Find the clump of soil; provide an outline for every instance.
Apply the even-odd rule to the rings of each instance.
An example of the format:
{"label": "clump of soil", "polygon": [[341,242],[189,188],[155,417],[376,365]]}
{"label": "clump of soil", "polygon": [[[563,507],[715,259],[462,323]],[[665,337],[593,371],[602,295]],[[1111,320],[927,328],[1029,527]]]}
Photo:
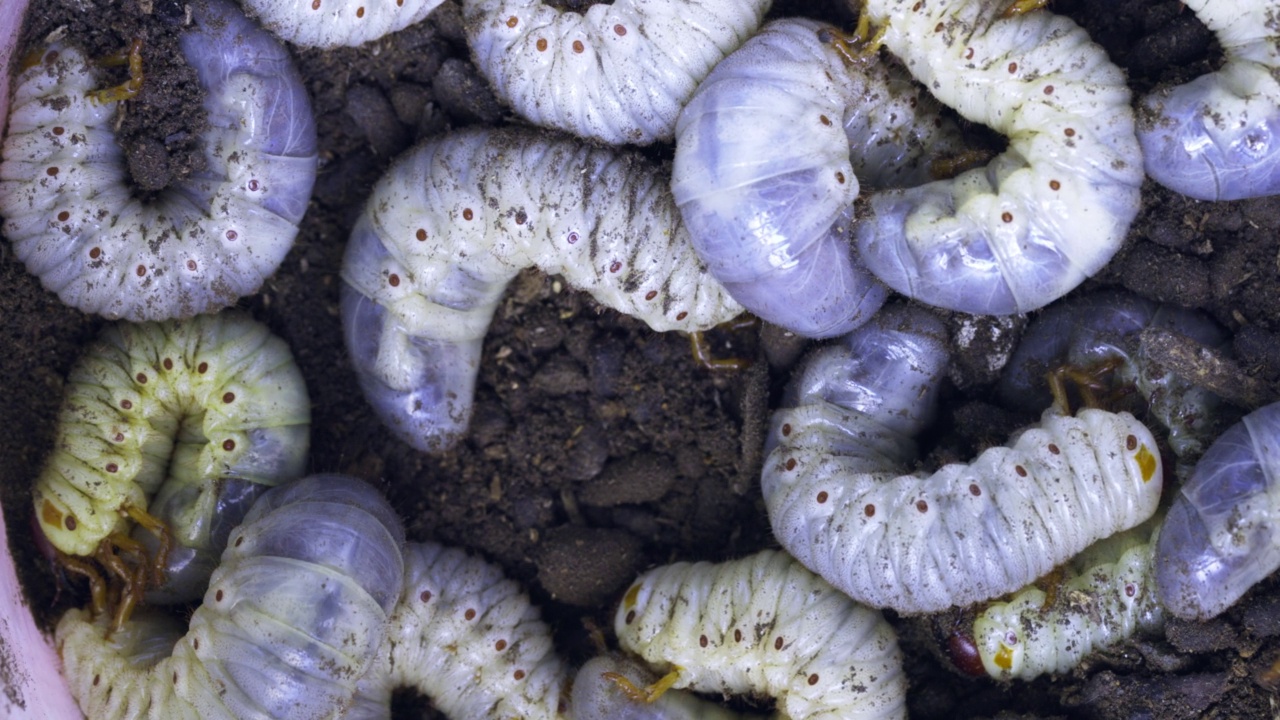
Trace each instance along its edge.
{"label": "clump of soil", "polygon": [[[360,393],[342,344],[338,319],[339,270],[345,241],[371,187],[395,156],[424,137],[462,126],[512,122],[467,58],[457,6],[447,2],[422,24],[357,49],[294,51],[315,105],[322,169],[296,246],[259,294],[239,304],[290,343],[314,402],[310,469],[354,474],[383,488],[406,520],[409,536],[471,548],[523,582],[556,630],[561,651],[576,662],[594,653],[589,628],[611,626],[611,605],[638,570],[676,560],[725,560],[773,545],[758,489],[763,434],[769,411],[805,343],[775,329],[713,332],[715,354],[752,360],[745,371],[710,371],[696,363],[685,336],[656,333],[537,272],[523,273],[509,289],[487,338],[470,433],[453,452],[429,457],[396,440],[379,424]],[[1280,653],[1280,595],[1268,580],[1224,616],[1207,624],[1172,622],[1163,636],[1130,643],[1059,678],[1009,686],[961,678],[937,658],[937,627],[898,619],[913,687],[909,704],[913,718],[981,717],[1007,710],[1038,717],[1270,717]],[[1233,349],[1248,379],[1274,391],[1280,378],[1280,198],[1216,204],[1191,201],[1149,183],[1124,251],[1084,290],[1117,284],[1152,299],[1205,309],[1234,333]],[[7,379],[9,401],[0,406],[0,493],[31,606],[45,625],[85,597],[79,589],[62,589],[29,540],[30,485],[51,445],[64,376],[103,322],[63,306],[5,252],[0,271],[0,377]],[[34,45],[58,26],[98,56],[120,51],[135,37],[144,39],[145,88],[126,108],[121,134],[139,192],[151,192],[200,165],[201,98],[191,70],[175,60],[184,9],[174,0],[124,0],[118,4],[48,3],[32,10],[25,38]],[[1181,5],[1170,0],[1058,0],[1052,8],[1082,23],[1129,73],[1135,93],[1202,74],[1220,60],[1212,37]],[[957,361],[936,437],[938,458],[967,458],[1024,421],[989,403],[990,386],[1021,331],[1023,320],[957,317],[950,317]],[[847,24],[848,11],[794,1],[774,9],[773,16],[805,14]],[[403,697],[396,710],[403,717],[434,716],[421,702]],[[659,147],[650,154],[669,159],[671,148]]]}

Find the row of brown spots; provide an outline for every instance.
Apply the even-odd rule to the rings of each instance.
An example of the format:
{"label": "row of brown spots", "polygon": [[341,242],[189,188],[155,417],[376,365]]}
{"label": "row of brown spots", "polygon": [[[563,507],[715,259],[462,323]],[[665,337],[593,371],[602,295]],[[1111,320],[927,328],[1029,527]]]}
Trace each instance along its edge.
{"label": "row of brown spots", "polygon": [[923,499],[919,499],[915,505],[917,510],[921,513],[927,513],[928,509],[928,503]]}
{"label": "row of brown spots", "polygon": [[233,402],[237,396],[232,392],[228,391],[222,396],[222,400],[225,404],[229,404]]}
{"label": "row of brown spots", "polygon": [[622,262],[616,260],[610,263],[609,270],[610,273],[616,273],[622,268]]}
{"label": "row of brown spots", "polygon": [[144,277],[146,274],[146,268],[144,264],[140,264],[136,267],[135,272],[138,277]]}
{"label": "row of brown spots", "polygon": [[645,294],[645,300],[650,301],[654,299],[658,294],[656,290],[652,290]]}
{"label": "row of brown spots", "polygon": [[400,279],[397,273],[390,273],[388,280],[388,284],[392,287],[398,287],[400,284]]}
{"label": "row of brown spots", "polygon": [[474,218],[474,214],[471,208],[465,208],[462,213],[464,220],[470,221]]}
{"label": "row of brown spots", "polygon": [[52,166],[46,169],[46,174],[50,177],[55,177],[59,174],[60,170],[57,166]]}
{"label": "row of brown spots", "polygon": [[517,16],[511,15],[506,21],[506,26],[513,29],[517,27],[519,20]]}
{"label": "row of brown spots", "polygon": [[825,491],[820,491],[817,495],[816,499],[819,504],[824,504],[828,499],[828,493]]}
{"label": "row of brown spots", "polygon": [[1027,477],[1027,471],[1024,466],[1019,465],[1015,465],[1015,471],[1019,477],[1023,477],[1023,478]]}
{"label": "row of brown spots", "polygon": [[620,36],[624,36],[628,33],[626,27],[621,24],[615,24],[613,29],[616,35]]}
{"label": "row of brown spots", "polygon": [[464,618],[468,621],[473,620],[476,616],[476,609],[468,608],[464,613]]}
{"label": "row of brown spots", "polygon": [[540,52],[544,52],[547,50],[548,44],[545,38],[540,38],[535,42],[536,49]]}
{"label": "row of brown spots", "polygon": [[235,441],[232,439],[226,439],[222,445],[223,449],[228,452],[235,450],[236,445]]}
{"label": "row of brown spots", "polygon": [[576,54],[580,54],[585,51],[585,47],[583,43],[579,40],[574,40],[572,44],[572,49]]}
{"label": "row of brown spots", "polygon": [[426,230],[422,228],[418,228],[415,234],[416,239],[420,242],[425,242],[428,238],[428,234]]}

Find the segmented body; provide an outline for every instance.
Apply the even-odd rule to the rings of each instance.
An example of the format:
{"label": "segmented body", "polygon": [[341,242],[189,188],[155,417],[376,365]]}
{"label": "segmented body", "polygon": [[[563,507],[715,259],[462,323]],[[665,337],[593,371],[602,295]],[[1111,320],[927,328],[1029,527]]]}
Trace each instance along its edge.
{"label": "segmented body", "polygon": [[1152,93],[1141,100],[1140,135],[1147,174],[1161,184],[1186,195],[1203,200],[1231,200],[1280,194],[1280,3],[1275,0],[1188,0],[1185,4],[1216,35],[1226,58],[1224,64],[1216,71],[1179,86]]}
{"label": "segmented body", "polygon": [[389,712],[391,691],[398,687],[413,687],[431,699],[435,707],[451,718],[553,720],[566,718],[568,670],[555,652],[550,630],[517,582],[507,579],[501,569],[463,551],[429,543],[410,543],[405,550],[405,584],[390,621],[387,642],[380,651],[378,663],[361,683],[359,702],[371,709],[369,716],[387,717],[372,710]]}
{"label": "segmented body", "polygon": [[772,0],[627,0],[591,5],[583,14],[556,9],[538,0],[467,0],[462,4],[468,39],[477,68],[488,78],[495,92],[521,116],[538,125],[613,144],[644,144],[671,138],[678,113],[713,66],[755,32]]}
{"label": "segmented body", "polygon": [[1171,614],[1184,619],[1213,618],[1235,603],[1250,587],[1280,568],[1280,543],[1276,543],[1276,488],[1280,478],[1280,404],[1271,404],[1253,412],[1225,432],[1204,454],[1170,506],[1156,550],[1156,578],[1160,601]]}
{"label": "segmented body", "polygon": [[77,48],[59,44],[45,51],[40,62],[18,76],[0,168],[0,214],[16,257],[66,304],[107,317],[140,321],[185,317],[220,309],[257,290],[289,251],[310,196],[317,161],[314,123],[308,96],[286,50],[224,0],[202,0],[192,5],[194,25],[180,37],[183,54],[196,71],[206,94],[205,167],[170,185],[148,204],[130,190],[124,155],[114,139],[115,104],[101,105],[87,94],[101,83],[93,63]]}
{"label": "segmented body", "polygon": [[1023,429],[1008,447],[989,448],[971,463],[947,465],[932,474],[903,474],[916,455],[912,439],[927,423],[948,359],[939,321],[922,311],[884,312],[836,345],[817,352],[792,382],[782,408],[773,414],[762,479],[763,494],[775,536],[797,559],[858,601],[907,613],[931,612],[984,600],[1019,589],[1099,539],[1141,523],[1155,511],[1163,482],[1157,446],[1150,432],[1130,415],[1086,409],[1073,418],[1048,409],[1038,425]]}
{"label": "segmented body", "polygon": [[400,552],[404,533],[393,510],[373,488],[355,479],[338,476],[315,476],[265,493],[234,533],[200,606],[191,617],[189,629],[163,659],[158,652],[141,653],[136,643],[151,633],[171,638],[171,631],[149,625],[127,629],[122,643],[105,640],[106,618],[93,623],[82,610],[70,610],[58,623],[56,639],[72,690],[86,715],[95,719],[252,718],[328,718],[351,703],[357,679],[369,669],[385,636],[387,615],[400,595],[404,572]]}
{"label": "segmented body", "polygon": [[1151,301],[1128,293],[1106,291],[1084,296],[1051,306],[1032,321],[1001,378],[998,392],[1008,405],[1031,411],[1045,407],[1052,400],[1045,375],[1061,368],[1088,372],[1104,364],[1115,364],[1112,385],[1133,386],[1145,399],[1152,416],[1167,428],[1169,445],[1179,457],[1198,457],[1226,423],[1220,419],[1228,415],[1221,398],[1187,378],[1180,377],[1151,360],[1145,352],[1139,335],[1148,328],[1168,330],[1190,337],[1206,347],[1217,348],[1228,340],[1227,332],[1205,313]]}
{"label": "segmented body", "polygon": [[636,654],[661,671],[674,670],[679,674],[673,687],[710,692],[774,696],[779,717],[800,720],[807,718],[905,718],[906,683],[895,634],[879,612],[855,603],[781,551],[763,551],[747,558],[723,563],[674,563],[642,574],[627,592],[615,616],[615,630],[623,650]]}
{"label": "segmented body", "polygon": [[1053,602],[1042,588],[1028,586],[1006,601],[993,603],[982,609],[973,624],[973,633],[984,670],[993,678],[1030,680],[1043,674],[1067,672],[1092,653],[1127,639],[1137,632],[1152,632],[1163,626],[1165,613],[1156,596],[1153,559],[1159,527],[1158,520],[1102,540],[1071,560],[1067,579],[1054,587]]}
{"label": "segmented body", "polygon": [[483,336],[507,283],[523,268],[535,266],[591,293],[600,303],[643,320],[656,330],[703,330],[738,315],[742,309],[709,274],[693,252],[667,186],[667,176],[636,156],[525,130],[461,131],[422,145],[399,160],[377,185],[349,241],[343,267],[343,318],[347,347],[367,398],[392,432],[419,449],[430,452],[448,447],[467,428]]}
{"label": "segmented body", "polygon": [[[264,326],[239,313],[229,311],[183,321],[109,325],[70,372],[53,450],[34,486],[33,501],[41,529],[57,549],[73,555],[90,555],[111,532],[125,529],[121,511],[129,507],[148,510],[169,523],[179,546],[172,555],[173,589],[186,599],[199,598],[232,524],[236,525],[260,490],[302,476],[309,442],[310,406],[306,386],[287,346]],[[238,508],[235,519],[221,516]]]}
{"label": "segmented body", "polygon": [[325,48],[357,46],[403,29],[426,18],[444,0],[244,0],[243,5],[262,23],[263,27],[282,39],[300,46]]}
{"label": "segmented body", "polygon": [[941,121],[937,107],[900,69],[868,60],[852,60],[839,50],[832,27],[802,18],[772,21],[709,74],[678,119],[672,189],[698,253],[737,299],[762,318],[809,337],[842,335],[863,322],[883,304],[888,291],[869,275],[849,246],[859,188],[912,185],[929,180],[928,155],[959,148],[955,125]]}
{"label": "segmented body", "polygon": [[967,118],[1007,136],[1009,147],[983,168],[964,172],[953,179],[873,194],[860,206],[855,234],[860,256],[874,275],[894,289],[929,304],[975,314],[1012,314],[1039,308],[1065,294],[1104,266],[1120,247],[1139,206],[1143,169],[1124,73],[1069,19],[1041,10],[1005,18],[1005,0],[868,0],[864,9],[872,23],[884,27],[883,43],[935,97]]}

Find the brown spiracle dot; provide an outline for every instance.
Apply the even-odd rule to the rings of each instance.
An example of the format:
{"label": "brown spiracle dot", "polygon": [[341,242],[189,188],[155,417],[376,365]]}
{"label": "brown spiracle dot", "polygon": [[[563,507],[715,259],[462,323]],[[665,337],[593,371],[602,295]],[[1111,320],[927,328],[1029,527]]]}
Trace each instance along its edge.
{"label": "brown spiracle dot", "polygon": [[1066,128],[1064,131],[1065,136],[1070,137],[1075,137],[1076,131],[1072,128]]}
{"label": "brown spiracle dot", "polygon": [[419,596],[420,601],[424,603],[428,602],[432,599],[433,595],[430,590],[423,590]]}
{"label": "brown spiracle dot", "polygon": [[229,404],[233,402],[237,398],[233,392],[228,391],[222,396],[222,400],[225,404]]}
{"label": "brown spiracle dot", "polygon": [[1054,179],[1055,180],[1050,180],[1049,185],[1052,190],[1056,191],[1060,189],[1061,185],[1058,180]]}
{"label": "brown spiracle dot", "polygon": [[186,266],[188,270],[193,272],[197,270],[198,265],[194,259],[187,259]]}
{"label": "brown spiracle dot", "polygon": [[699,638],[699,646],[702,648],[706,648],[709,643],[707,636],[703,633]]}
{"label": "brown spiracle dot", "polygon": [[734,636],[735,642],[741,642],[743,638],[743,635],[740,629],[735,628],[734,632]]}
{"label": "brown spiracle dot", "polygon": [[428,233],[425,229],[419,228],[415,234],[416,239],[420,242],[426,241],[428,237]]}
{"label": "brown spiracle dot", "polygon": [[794,470],[797,464],[796,460],[794,458],[790,458],[786,461],[785,466],[786,470],[791,471],[789,470]]}
{"label": "brown spiracle dot", "polygon": [[1127,583],[1125,587],[1125,593],[1127,597],[1133,597],[1136,595],[1137,589],[1135,585],[1131,583]]}
{"label": "brown spiracle dot", "polygon": [[474,214],[471,208],[465,208],[462,213],[464,220],[470,221],[474,218]]}
{"label": "brown spiracle dot", "polygon": [[396,6],[399,7],[403,7],[405,0],[396,0]]}
{"label": "brown spiracle dot", "polygon": [[235,547],[240,547],[244,541],[244,537],[240,535],[236,540],[234,544]]}
{"label": "brown spiracle dot", "polygon": [[63,210],[57,216],[57,220],[60,222],[66,222],[70,217],[70,212]]}
{"label": "brown spiracle dot", "polygon": [[173,361],[169,358],[164,358],[162,362],[162,366],[163,366],[165,370],[173,370]]}
{"label": "brown spiracle dot", "polygon": [[398,275],[399,274],[391,273],[388,278],[388,284],[392,287],[398,287],[401,281]]}
{"label": "brown spiracle dot", "polygon": [[974,49],[971,47],[967,47],[965,55],[964,54],[965,59],[972,59],[974,55]]}
{"label": "brown spiracle dot", "polygon": [[676,315],[676,321],[683,321],[688,315],[687,311],[682,311]]}
{"label": "brown spiracle dot", "polygon": [[140,264],[136,267],[135,272],[137,276],[141,277],[146,275],[146,269],[145,265]]}
{"label": "brown spiracle dot", "polygon": [[469,621],[473,620],[476,616],[476,612],[473,608],[468,608],[464,613],[464,618]]}
{"label": "brown spiracle dot", "polygon": [[842,172],[836,171],[836,178],[839,184],[844,184],[846,181],[845,175]]}
{"label": "brown spiracle dot", "polygon": [[199,639],[194,637],[193,642],[193,649],[197,651],[199,650]]}
{"label": "brown spiracle dot", "polygon": [[202,375],[208,371],[208,362],[200,362],[197,367],[197,372]]}
{"label": "brown spiracle dot", "polygon": [[46,54],[44,61],[49,64],[56,62],[59,57],[59,53],[56,49]]}
{"label": "brown spiracle dot", "polygon": [[118,472],[119,466],[115,463],[108,463],[105,467],[106,472],[115,474],[114,473]]}
{"label": "brown spiracle dot", "polygon": [[621,269],[622,265],[621,261],[614,260],[610,265],[608,269],[610,273],[617,273]]}
{"label": "brown spiracle dot", "polygon": [[229,241],[234,241],[238,239],[238,232],[234,230],[227,230],[225,233],[225,238]]}
{"label": "brown spiracle dot", "polygon": [[876,510],[874,504],[868,504],[864,506],[864,515],[869,518],[875,516]]}
{"label": "brown spiracle dot", "polygon": [[926,513],[928,510],[928,504],[925,500],[921,499],[915,503],[916,509],[921,513]]}
{"label": "brown spiracle dot", "polygon": [[627,35],[627,30],[625,26],[621,24],[615,24],[613,28],[615,34],[621,37]]}
{"label": "brown spiracle dot", "polygon": [[[253,179],[248,182],[248,189],[253,192],[258,191],[260,187],[259,180]],[[364,10],[361,8],[361,12]]]}
{"label": "brown spiracle dot", "polygon": [[917,1],[912,8],[912,12],[919,12],[924,4],[922,1]]}
{"label": "brown spiracle dot", "polygon": [[133,406],[131,401],[127,399],[120,401],[120,407],[125,410],[130,410]]}
{"label": "brown spiracle dot", "polygon": [[819,675],[815,673],[809,675],[807,679],[807,683],[811,686],[816,685],[819,681]]}
{"label": "brown spiracle dot", "polygon": [[99,685],[100,683],[100,674],[95,674],[92,684],[95,687]]}
{"label": "brown spiracle dot", "polygon": [[1052,95],[1054,91],[1054,85],[1046,85],[1043,91],[1045,95]]}
{"label": "brown spiracle dot", "polygon": [[1027,471],[1024,466],[1019,465],[1015,465],[1015,471],[1019,477],[1023,477],[1023,478],[1027,477]]}
{"label": "brown spiracle dot", "polygon": [[215,592],[215,601],[220,602],[223,600],[224,596],[223,590],[220,589]]}
{"label": "brown spiracle dot", "polygon": [[820,122],[825,126],[831,126],[832,122],[829,117],[824,114],[820,116]]}
{"label": "brown spiracle dot", "polygon": [[1013,217],[1012,213],[1006,211],[1002,213],[1001,218],[1003,222],[1008,223],[1013,222]]}
{"label": "brown spiracle dot", "polygon": [[363,18],[365,14],[365,8],[362,6],[357,9],[356,16],[359,20]]}
{"label": "brown spiracle dot", "polygon": [[145,384],[149,381],[146,375],[142,373],[138,373],[135,378],[138,384]]}
{"label": "brown spiracle dot", "polygon": [[321,0],[313,0],[310,7],[314,10],[319,10],[321,4]]}
{"label": "brown spiracle dot", "polygon": [[567,236],[567,240],[568,244],[576,244],[580,238],[579,234],[575,231],[571,231]]}
{"label": "brown spiracle dot", "polygon": [[515,221],[518,225],[522,225],[526,223],[528,219],[527,213],[523,209],[518,211],[515,215]]}
{"label": "brown spiracle dot", "polygon": [[1131,434],[1126,437],[1126,448],[1130,451],[1136,450],[1138,442],[1136,436]]}
{"label": "brown spiracle dot", "polygon": [[823,504],[827,501],[829,496],[826,491],[821,491],[817,494],[816,499],[819,504]]}
{"label": "brown spiracle dot", "polygon": [[56,126],[52,128],[53,135],[60,136],[65,133],[65,128],[61,126]]}
{"label": "brown spiracle dot", "polygon": [[124,441],[125,437],[123,433],[117,432],[113,438],[114,442],[119,443]]}
{"label": "brown spiracle dot", "polygon": [[78,524],[74,516],[68,515],[65,519],[64,524],[68,531],[73,531],[77,528]]}
{"label": "brown spiracle dot", "polygon": [[1018,64],[1015,62],[1010,62],[1007,67],[1007,71],[1011,74],[1016,73],[1018,69]]}
{"label": "brown spiracle dot", "polygon": [[579,40],[574,40],[572,44],[572,48],[575,53],[580,54],[584,52],[585,48],[584,44]]}
{"label": "brown spiracle dot", "polygon": [[46,169],[46,174],[51,177],[55,177],[59,174],[60,170],[57,166],[52,166]]}
{"label": "brown spiracle dot", "polygon": [[630,610],[625,617],[624,622],[628,625],[632,623],[635,620],[636,614],[635,610]]}
{"label": "brown spiracle dot", "polygon": [[521,669],[517,669],[513,674],[514,679],[518,681],[518,680],[522,680],[525,676],[525,672]]}
{"label": "brown spiracle dot", "polygon": [[980,487],[974,483],[969,484],[969,490],[971,494],[976,497],[981,496],[982,492]]}
{"label": "brown spiracle dot", "polygon": [[540,37],[536,42],[536,48],[539,52],[543,52],[547,50],[548,45],[546,39]]}
{"label": "brown spiracle dot", "polygon": [[781,430],[783,436],[789,436],[792,431],[792,426],[788,423],[784,423]]}
{"label": "brown spiracle dot", "polygon": [[494,648],[497,652],[501,652],[505,650],[507,646],[507,643],[505,639],[500,639],[495,642]]}
{"label": "brown spiracle dot", "polygon": [[228,439],[223,442],[222,446],[224,450],[229,452],[234,450],[236,446],[236,442],[232,439]]}
{"label": "brown spiracle dot", "polygon": [[1057,445],[1053,443],[1050,443],[1047,448],[1051,454],[1056,455],[1060,454],[1061,451]]}
{"label": "brown spiracle dot", "polygon": [[178,682],[178,672],[175,670],[172,674],[172,684],[176,685]]}
{"label": "brown spiracle dot", "polygon": [[645,300],[649,301],[654,299],[658,294],[656,290],[652,290],[647,292],[645,296]]}
{"label": "brown spiracle dot", "polygon": [[783,636],[778,636],[774,642],[774,646],[775,650],[782,650],[784,644],[784,640]]}
{"label": "brown spiracle dot", "polygon": [[102,252],[100,247],[93,247],[89,252],[89,257],[95,260],[101,257]]}
{"label": "brown spiracle dot", "polygon": [[511,15],[506,21],[506,26],[509,28],[516,28],[519,22],[518,16]]}
{"label": "brown spiracle dot", "polygon": [[935,26],[934,31],[935,33],[939,33],[943,31],[945,27],[943,23],[940,22]]}

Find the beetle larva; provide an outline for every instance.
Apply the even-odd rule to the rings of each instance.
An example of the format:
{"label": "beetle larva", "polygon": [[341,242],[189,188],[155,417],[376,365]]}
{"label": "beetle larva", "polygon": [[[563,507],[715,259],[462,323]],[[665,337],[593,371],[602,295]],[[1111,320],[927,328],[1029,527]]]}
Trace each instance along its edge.
{"label": "beetle larva", "polygon": [[462,6],[475,65],[489,80],[497,95],[529,122],[611,144],[644,143],[671,139],[678,113],[713,66],[755,32],[772,0],[624,0],[592,5],[583,13],[563,11],[538,0],[466,0]]}
{"label": "beetle larva", "polygon": [[191,617],[189,630],[164,658],[148,666],[138,657],[132,642],[159,629],[127,630],[125,647],[115,648],[105,638],[105,617],[94,623],[80,610],[70,610],[58,623],[56,637],[66,675],[84,712],[95,720],[149,718],[326,718],[350,704],[358,680],[372,664],[386,634],[387,616],[401,594],[403,529],[394,511],[373,487],[352,478],[322,474],[271,490],[260,498],[231,539],[200,606]]}
{"label": "beetle larva", "polygon": [[716,277],[754,314],[804,336],[838,336],[863,323],[883,304],[888,291],[871,277],[850,247],[854,206],[860,187],[915,185],[929,177],[926,153],[940,153],[959,144],[954,124],[941,122],[937,105],[905,76],[878,62],[850,60],[839,50],[831,27],[805,19],[785,19],[772,22],[713,69],[679,117],[672,189],[696,249]]}
{"label": "beetle larva", "polygon": [[1186,619],[1215,617],[1236,602],[1251,587],[1280,567],[1280,543],[1276,542],[1277,526],[1274,519],[1278,494],[1275,490],[1280,479],[1280,403],[1275,403],[1250,413],[1225,432],[1204,454],[1170,506],[1156,550],[1156,579],[1160,602],[1174,615]]}
{"label": "beetle larva", "polygon": [[387,643],[380,652],[379,663],[361,683],[359,703],[370,708],[389,709],[391,691],[397,687],[414,687],[432,699],[435,707],[452,718],[484,719],[566,720],[561,694],[566,692],[569,672],[555,652],[550,631],[518,583],[506,578],[501,569],[463,551],[429,543],[410,543],[404,551],[406,579],[399,602],[391,615]]}
{"label": "beetle larva", "polygon": [[1156,510],[1163,481],[1157,445],[1148,429],[1129,415],[1086,409],[1073,418],[1049,408],[1038,425],[1023,429],[1010,446],[989,448],[969,464],[949,464],[930,475],[902,473],[916,457],[912,437],[926,426],[948,358],[940,321],[921,310],[888,309],[835,345],[816,352],[792,382],[783,408],[774,413],[762,478],[763,495],[775,536],[797,559],[860,602],[913,614],[966,605],[1019,589],[1096,541],[1142,522]]}
{"label": "beetle larva", "polygon": [[577,140],[519,129],[458,132],[427,142],[399,159],[377,185],[348,243],[343,266],[343,316],[346,344],[367,399],[396,436],[427,452],[445,449],[467,428],[483,336],[508,282],[523,268],[534,266],[590,293],[601,304],[640,318],[656,330],[703,330],[738,315],[743,310],[708,273],[692,249],[667,185],[669,177],[635,155],[589,145]]}
{"label": "beetle larva", "polygon": [[884,719],[906,717],[906,683],[895,633],[880,612],[858,604],[781,551],[763,551],[747,558],[723,563],[674,563],[642,574],[623,597],[613,623],[621,646],[660,670],[676,672],[673,688],[732,694],[756,693],[775,697],[780,717],[798,720],[814,717]]}
{"label": "beetle larva", "polygon": [[1277,0],[1188,0],[1184,3],[1218,38],[1226,60],[1218,70],[1176,87],[1150,94],[1141,101],[1140,134],[1147,174],[1159,183],[1185,195],[1204,200],[1234,200],[1280,193],[1280,83],[1280,39],[1277,28],[1280,4]]}
{"label": "beetle larva", "polygon": [[1221,346],[1228,338],[1226,331],[1203,312],[1158,303],[1124,292],[1105,291],[1072,299],[1049,307],[1031,322],[1000,380],[999,393],[1008,405],[1031,411],[1045,407],[1052,399],[1044,374],[1063,366],[1086,372],[1095,367],[1114,364],[1113,385],[1133,385],[1147,401],[1151,415],[1168,429],[1168,442],[1176,455],[1196,457],[1230,421],[1220,397],[1186,378],[1182,378],[1151,361],[1144,352],[1139,334],[1147,328],[1161,328],[1187,336],[1208,347]]}
{"label": "beetle larva", "polygon": [[936,98],[966,118],[1006,135],[1010,146],[983,168],[967,171],[950,180],[872,194],[859,209],[855,237],[863,261],[874,275],[894,289],[929,304],[975,314],[1012,314],[1039,308],[1060,297],[1102,268],[1120,247],[1139,206],[1143,169],[1125,75],[1077,24],[1044,9],[1005,18],[1006,0],[868,0],[864,10],[872,23],[884,27],[883,43]]}
{"label": "beetle larva", "polygon": [[115,103],[102,104],[89,94],[100,83],[94,64],[78,49],[60,44],[45,51],[41,60],[18,77],[0,169],[0,214],[17,258],[66,304],[107,317],[139,321],[186,317],[220,309],[257,290],[289,251],[309,199],[317,162],[314,122],[307,94],[285,48],[223,0],[193,2],[194,25],[180,36],[181,48],[205,88],[208,129],[204,136],[206,168],[170,185],[148,204],[129,189],[126,162],[114,138]]}
{"label": "beetle larva", "polygon": [[426,18],[444,0],[244,0],[243,5],[262,23],[263,27],[282,39],[300,46],[325,48],[357,46],[403,29]]}
{"label": "beetle larva", "polygon": [[1164,624],[1164,611],[1156,597],[1153,564],[1155,538],[1159,531],[1159,521],[1151,521],[1098,542],[1070,561],[1069,578],[1057,586],[1052,604],[1046,592],[1035,586],[1025,588],[1006,601],[993,603],[982,609],[973,624],[973,636],[984,671],[993,678],[1030,680],[1043,674],[1067,672],[1092,652],[1125,640],[1138,631],[1156,631]]}
{"label": "beetle larva", "polygon": [[121,511],[130,508],[154,512],[167,522],[180,547],[173,554],[173,592],[183,599],[199,598],[234,519],[219,517],[229,503],[243,513],[259,490],[302,476],[309,442],[310,406],[305,384],[286,344],[262,325],[235,311],[184,320],[108,326],[69,373],[55,444],[33,489],[34,508],[42,530],[56,548],[71,555],[89,555],[113,532],[125,529]]}

